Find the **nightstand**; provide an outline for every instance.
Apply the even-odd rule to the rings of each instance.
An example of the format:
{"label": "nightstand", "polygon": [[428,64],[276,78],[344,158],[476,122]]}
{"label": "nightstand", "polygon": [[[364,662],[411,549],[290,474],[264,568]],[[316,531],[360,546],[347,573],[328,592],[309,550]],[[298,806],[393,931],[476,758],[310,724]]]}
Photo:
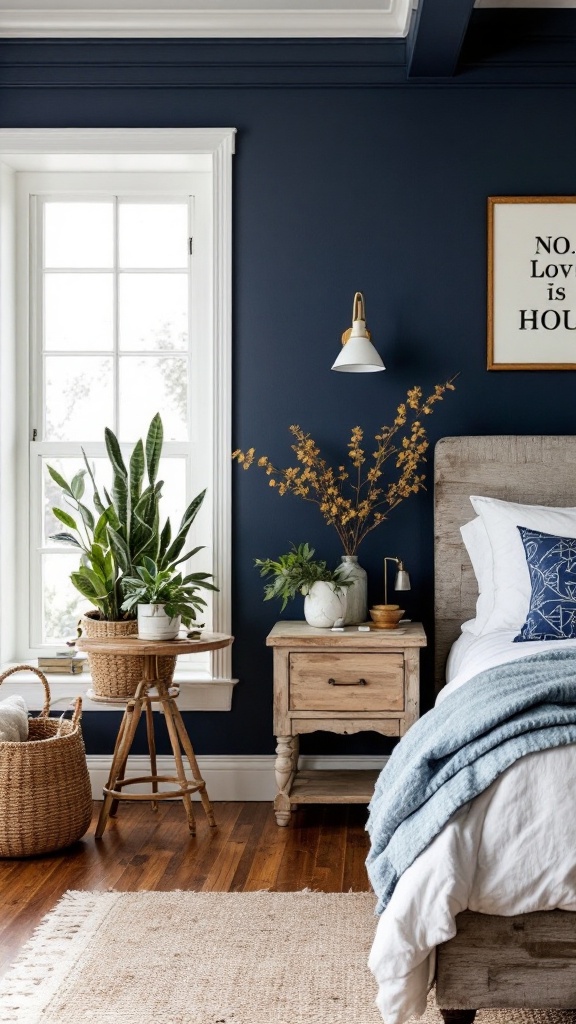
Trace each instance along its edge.
{"label": "nightstand", "polygon": [[308,803],[369,803],[378,772],[358,770],[298,771],[299,735],[321,730],[345,735],[364,731],[375,731],[384,736],[401,737],[419,715],[419,652],[428,643],[421,623],[408,623],[397,630],[375,630],[360,633],[356,626],[346,627],[343,632],[314,628],[301,621],[280,621],[274,627],[265,641],[274,652],[274,732],[277,738],[276,781],[278,790],[274,803],[278,825],[287,826],[293,805]]}

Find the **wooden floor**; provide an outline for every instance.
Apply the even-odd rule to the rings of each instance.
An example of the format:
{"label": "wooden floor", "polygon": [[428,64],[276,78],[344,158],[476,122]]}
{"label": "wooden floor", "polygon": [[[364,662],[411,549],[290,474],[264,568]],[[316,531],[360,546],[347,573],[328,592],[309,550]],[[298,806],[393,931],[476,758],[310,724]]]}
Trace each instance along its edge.
{"label": "wooden floor", "polygon": [[351,805],[305,806],[293,812],[290,827],[278,828],[270,803],[220,803],[214,805],[218,828],[210,830],[198,806],[196,839],[189,837],[181,803],[163,804],[156,815],[148,803],[120,806],[117,819],[111,820],[101,841],[94,841],[94,828],[100,804],[95,804],[95,814],[90,831],[83,840],[64,852],[30,860],[0,861],[0,976],[44,916],[67,889],[132,891],[137,890],[251,891],[256,890],[298,891],[306,887],[327,892],[370,890],[364,864],[368,846],[365,830],[366,807]]}

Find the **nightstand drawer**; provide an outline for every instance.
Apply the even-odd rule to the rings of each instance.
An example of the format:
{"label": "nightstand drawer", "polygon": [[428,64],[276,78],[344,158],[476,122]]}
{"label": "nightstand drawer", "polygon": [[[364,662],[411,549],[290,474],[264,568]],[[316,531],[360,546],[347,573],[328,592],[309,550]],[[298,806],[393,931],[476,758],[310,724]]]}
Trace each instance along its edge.
{"label": "nightstand drawer", "polygon": [[291,710],[344,711],[402,711],[404,707],[404,659],[401,653],[339,653],[328,651],[324,653],[295,653],[290,655],[290,689],[289,706]]}

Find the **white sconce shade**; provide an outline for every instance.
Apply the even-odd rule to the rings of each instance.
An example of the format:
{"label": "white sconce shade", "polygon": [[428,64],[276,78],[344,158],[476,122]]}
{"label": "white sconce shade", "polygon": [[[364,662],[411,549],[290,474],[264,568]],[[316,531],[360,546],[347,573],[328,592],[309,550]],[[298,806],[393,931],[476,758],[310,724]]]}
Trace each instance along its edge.
{"label": "white sconce shade", "polygon": [[371,341],[371,336],[366,326],[364,299],[362,293],[356,292],[354,297],[353,308],[353,326],[342,334],[342,349],[332,366],[332,370],[343,372],[374,372],[386,369],[383,362]]}

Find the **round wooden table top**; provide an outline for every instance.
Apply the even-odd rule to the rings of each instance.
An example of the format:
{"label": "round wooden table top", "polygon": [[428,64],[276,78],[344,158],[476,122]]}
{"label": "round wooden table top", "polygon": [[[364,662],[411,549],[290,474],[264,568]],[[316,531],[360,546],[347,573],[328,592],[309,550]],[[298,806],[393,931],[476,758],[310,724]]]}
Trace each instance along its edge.
{"label": "round wooden table top", "polygon": [[198,639],[189,639],[185,637],[179,637],[174,640],[156,641],[142,640],[135,636],[112,638],[88,638],[82,637],[77,640],[75,645],[78,650],[96,654],[120,654],[128,656],[170,656],[205,652],[224,648],[232,644],[234,637],[230,635],[219,633],[202,632]]}

